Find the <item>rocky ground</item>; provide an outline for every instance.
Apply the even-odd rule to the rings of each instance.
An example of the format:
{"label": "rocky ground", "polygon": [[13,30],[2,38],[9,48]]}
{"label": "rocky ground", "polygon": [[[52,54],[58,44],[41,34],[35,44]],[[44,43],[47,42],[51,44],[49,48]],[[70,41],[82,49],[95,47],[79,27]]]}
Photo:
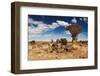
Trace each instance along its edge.
{"label": "rocky ground", "polygon": [[67,47],[68,49],[67,50],[63,50],[59,48],[58,50],[57,48],[57,51],[51,49],[50,46],[50,42],[35,42],[35,44],[30,44],[29,42],[28,51],[28,60],[47,60],[62,59],[72,59],[87,58],[88,56],[88,47],[87,43],[84,43],[78,42],[78,44],[74,46],[77,46],[74,48],[72,48],[72,43],[71,42],[67,43]]}

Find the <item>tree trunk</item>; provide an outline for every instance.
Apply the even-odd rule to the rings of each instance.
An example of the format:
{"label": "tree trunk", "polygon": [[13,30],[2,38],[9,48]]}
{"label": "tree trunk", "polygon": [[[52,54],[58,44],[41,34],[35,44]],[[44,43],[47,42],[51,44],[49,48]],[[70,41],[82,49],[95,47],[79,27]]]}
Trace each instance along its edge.
{"label": "tree trunk", "polygon": [[74,48],[75,49],[77,45],[77,38],[76,37],[72,37],[72,48]]}

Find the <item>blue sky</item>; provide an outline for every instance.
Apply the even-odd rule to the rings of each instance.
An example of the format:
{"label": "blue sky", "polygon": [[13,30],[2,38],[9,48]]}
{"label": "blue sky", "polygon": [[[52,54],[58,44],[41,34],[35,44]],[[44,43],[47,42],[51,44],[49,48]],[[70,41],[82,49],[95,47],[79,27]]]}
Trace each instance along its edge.
{"label": "blue sky", "polygon": [[80,25],[82,29],[82,31],[78,36],[78,40],[88,40],[88,18],[86,17],[80,17],[64,16],[53,16],[37,15],[28,15],[28,37],[29,41],[35,40],[38,41],[50,41],[51,39],[55,40],[59,38],[59,39],[61,38],[65,38],[70,41],[72,40],[71,37],[71,35],[69,31],[65,29],[66,26],[70,26],[72,23],[76,23]]}

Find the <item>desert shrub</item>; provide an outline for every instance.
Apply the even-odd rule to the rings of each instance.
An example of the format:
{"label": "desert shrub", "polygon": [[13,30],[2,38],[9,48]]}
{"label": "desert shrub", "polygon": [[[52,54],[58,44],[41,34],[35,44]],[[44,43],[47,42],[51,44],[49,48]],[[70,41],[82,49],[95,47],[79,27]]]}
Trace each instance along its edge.
{"label": "desert shrub", "polygon": [[35,40],[34,40],[30,42],[32,45],[35,44]]}

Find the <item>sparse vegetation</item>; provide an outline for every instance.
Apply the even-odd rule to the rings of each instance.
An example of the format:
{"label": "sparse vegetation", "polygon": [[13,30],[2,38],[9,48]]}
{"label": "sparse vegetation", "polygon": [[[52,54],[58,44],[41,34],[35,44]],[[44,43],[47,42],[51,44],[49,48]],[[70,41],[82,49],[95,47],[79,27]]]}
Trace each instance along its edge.
{"label": "sparse vegetation", "polygon": [[33,40],[32,42],[29,42],[29,46],[28,50],[29,48],[28,55],[28,60],[45,60],[60,59],[74,59],[83,58],[87,58],[88,57],[88,53],[87,49],[88,45],[87,46],[87,41],[82,41],[84,42],[80,41],[78,41],[76,42],[80,45],[77,45],[77,48],[73,49],[72,47],[72,43],[67,41],[66,39],[62,38],[61,39],[57,39],[56,41],[51,40],[50,42],[39,41],[35,41],[35,44],[32,44]]}

